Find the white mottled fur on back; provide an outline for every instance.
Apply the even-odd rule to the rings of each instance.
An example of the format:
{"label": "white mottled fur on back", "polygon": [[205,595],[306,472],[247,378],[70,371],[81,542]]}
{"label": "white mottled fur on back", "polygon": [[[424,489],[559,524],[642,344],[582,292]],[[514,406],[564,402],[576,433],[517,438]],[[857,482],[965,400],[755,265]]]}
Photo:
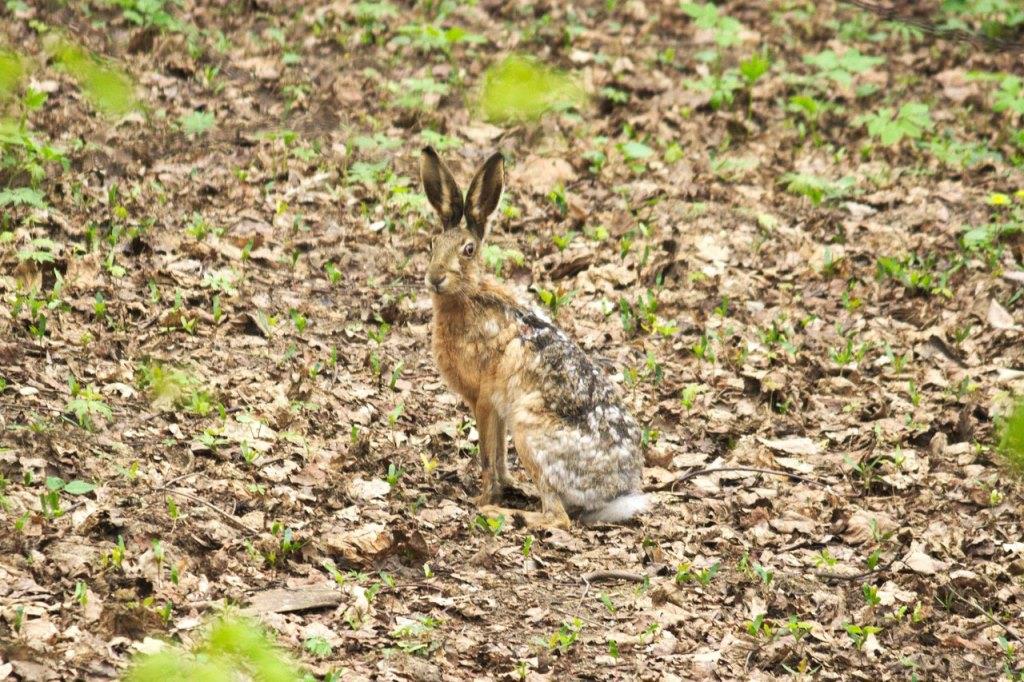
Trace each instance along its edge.
{"label": "white mottled fur on back", "polygon": [[631,493],[614,499],[602,507],[588,512],[583,517],[584,523],[596,523],[607,522],[612,523],[626,520],[647,510],[651,503],[649,496],[641,493]]}

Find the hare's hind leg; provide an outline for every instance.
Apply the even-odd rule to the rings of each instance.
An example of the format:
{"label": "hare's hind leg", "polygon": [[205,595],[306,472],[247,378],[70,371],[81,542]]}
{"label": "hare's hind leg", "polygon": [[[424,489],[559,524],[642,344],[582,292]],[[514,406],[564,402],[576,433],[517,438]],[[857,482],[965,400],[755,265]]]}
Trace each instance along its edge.
{"label": "hare's hind leg", "polygon": [[530,430],[520,427],[514,434],[515,446],[521,463],[530,476],[538,490],[543,505],[540,512],[516,509],[489,504],[481,504],[480,513],[493,517],[503,515],[507,518],[518,517],[523,519],[528,527],[537,528],[547,528],[570,529],[571,522],[559,495],[546,481],[525,435]]}
{"label": "hare's hind leg", "polygon": [[541,520],[531,525],[556,527],[566,529],[570,528],[570,520],[562,502],[561,496],[552,488],[545,478],[532,449],[527,441],[525,429],[520,429],[514,436],[517,453],[521,462],[533,481],[541,498],[542,505]]}

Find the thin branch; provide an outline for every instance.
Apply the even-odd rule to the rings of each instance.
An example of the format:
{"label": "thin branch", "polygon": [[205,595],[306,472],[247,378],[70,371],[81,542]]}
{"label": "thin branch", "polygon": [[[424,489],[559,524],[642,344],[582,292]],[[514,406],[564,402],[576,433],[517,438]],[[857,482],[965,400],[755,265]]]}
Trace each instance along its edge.
{"label": "thin branch", "polygon": [[647,575],[633,572],[619,570],[599,570],[581,575],[583,581],[588,583],[606,581],[618,581],[641,582],[651,577]]}
{"label": "thin branch", "polygon": [[208,501],[190,493],[177,489],[162,487],[154,489],[154,492],[165,492],[180,496],[205,506],[214,511],[223,517],[233,526],[250,534],[255,535],[259,532],[251,528],[237,518]]}
{"label": "thin branch", "polygon": [[[934,22],[903,15],[897,5],[885,6],[863,0],[840,0],[841,3],[869,12],[885,20],[905,24],[916,28],[939,38],[959,42],[967,42],[977,45],[981,45],[990,50],[1006,52],[1016,52],[1024,50],[1024,42],[1007,40],[987,35],[983,33],[961,29],[946,28]],[[907,3],[912,8],[914,3]]]}
{"label": "thin branch", "polygon": [[164,483],[164,485],[160,488],[165,490],[169,488],[170,486],[184,479],[196,475],[202,472],[199,470],[194,470],[176,477]]}
{"label": "thin branch", "polygon": [[982,615],[993,624],[999,627],[1009,636],[1019,643],[1024,643],[1024,639],[1008,626],[998,620],[982,607],[973,599],[963,595],[951,584],[948,585],[949,589],[959,600],[975,609],[978,613]]}
{"label": "thin branch", "polygon": [[675,494],[677,485],[698,476],[720,473],[735,472],[745,472],[781,476],[793,479],[823,488],[829,488],[825,483],[790,472],[770,469],[751,467],[720,467],[716,468],[704,468],[691,471],[673,480],[669,491]]}

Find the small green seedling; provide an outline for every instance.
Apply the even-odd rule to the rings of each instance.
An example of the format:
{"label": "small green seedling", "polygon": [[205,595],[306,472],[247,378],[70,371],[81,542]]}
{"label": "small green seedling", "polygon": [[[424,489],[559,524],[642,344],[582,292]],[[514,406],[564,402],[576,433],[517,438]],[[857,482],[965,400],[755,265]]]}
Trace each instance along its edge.
{"label": "small green seedling", "polygon": [[559,629],[550,636],[548,642],[548,649],[553,652],[556,651],[564,655],[578,640],[583,627],[583,622],[575,616],[571,621],[567,621],[562,624]]}
{"label": "small green seedling", "polygon": [[880,633],[882,628],[876,626],[866,625],[864,626],[848,623],[843,626],[848,635],[853,642],[857,649],[862,649],[870,636]]}
{"label": "small green seedling", "polygon": [[504,515],[500,514],[496,517],[491,517],[479,513],[474,520],[474,527],[481,531],[490,534],[493,538],[501,533],[505,525],[506,519]]}

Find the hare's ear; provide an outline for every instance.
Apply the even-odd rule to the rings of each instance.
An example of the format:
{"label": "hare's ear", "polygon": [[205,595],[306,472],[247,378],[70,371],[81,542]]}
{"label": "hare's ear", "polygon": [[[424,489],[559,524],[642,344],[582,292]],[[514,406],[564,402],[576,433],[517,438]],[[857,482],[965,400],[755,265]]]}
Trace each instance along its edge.
{"label": "hare's ear", "polygon": [[483,240],[486,234],[487,219],[497,206],[503,189],[504,179],[504,160],[501,152],[496,152],[486,160],[474,177],[467,192],[465,210],[468,228],[478,239]]}
{"label": "hare's ear", "polygon": [[458,227],[463,216],[464,204],[462,194],[451,172],[431,147],[425,147],[422,151],[420,166],[421,177],[424,189],[429,201],[441,218],[443,228],[447,230]]}

